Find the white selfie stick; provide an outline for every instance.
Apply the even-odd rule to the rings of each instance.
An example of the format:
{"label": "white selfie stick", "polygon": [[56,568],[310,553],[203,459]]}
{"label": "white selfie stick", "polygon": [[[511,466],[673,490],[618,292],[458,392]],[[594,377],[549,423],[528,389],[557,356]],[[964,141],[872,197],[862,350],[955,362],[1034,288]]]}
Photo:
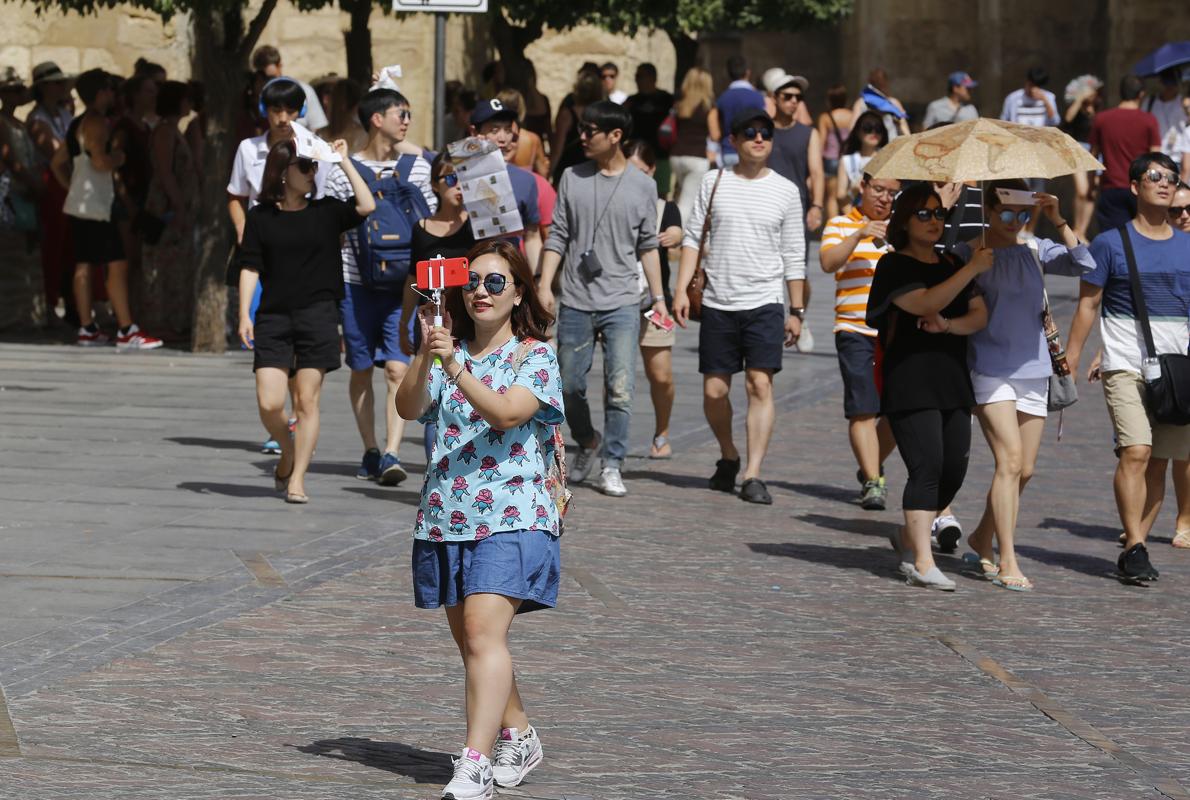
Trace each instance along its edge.
{"label": "white selfie stick", "polygon": [[[443,327],[442,302],[442,293],[445,282],[445,264],[444,257],[439,253],[431,260],[429,272],[429,284],[426,288],[430,289],[432,300],[435,306],[434,327]],[[442,363],[439,357],[435,357],[435,364],[441,367]]]}

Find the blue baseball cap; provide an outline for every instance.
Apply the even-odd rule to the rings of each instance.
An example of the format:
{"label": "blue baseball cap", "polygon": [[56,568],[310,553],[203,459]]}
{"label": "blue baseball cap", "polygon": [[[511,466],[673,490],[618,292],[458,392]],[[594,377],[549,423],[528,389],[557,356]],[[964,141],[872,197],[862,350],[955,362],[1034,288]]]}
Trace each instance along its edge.
{"label": "blue baseball cap", "polygon": [[967,72],[961,71],[957,71],[951,73],[948,77],[948,84],[954,86],[962,86],[966,88],[973,88],[978,86],[978,82],[973,79]]}
{"label": "blue baseball cap", "polygon": [[505,107],[499,99],[493,98],[478,101],[470,116],[470,123],[477,127],[490,120],[497,119],[516,120],[518,114],[513,110]]}

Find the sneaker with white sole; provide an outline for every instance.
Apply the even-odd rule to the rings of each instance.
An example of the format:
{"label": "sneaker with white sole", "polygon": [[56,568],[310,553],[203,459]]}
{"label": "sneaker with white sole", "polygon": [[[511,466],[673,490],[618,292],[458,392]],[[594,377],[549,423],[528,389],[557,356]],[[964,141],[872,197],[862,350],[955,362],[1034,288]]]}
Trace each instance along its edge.
{"label": "sneaker with white sole", "polygon": [[540,741],[533,726],[529,726],[523,733],[514,728],[504,728],[497,739],[494,748],[492,758],[494,781],[498,787],[507,788],[518,786],[530,772],[543,761],[543,753]]}
{"label": "sneaker with white sole", "polygon": [[919,572],[915,566],[910,565],[910,570],[906,577],[906,582],[911,585],[951,592],[956,590],[956,583],[945,576],[937,566],[932,567],[924,573]]}
{"label": "sneaker with white sole", "polygon": [[931,536],[932,542],[941,553],[952,553],[956,551],[958,543],[962,536],[962,531],[959,521],[952,515],[943,515],[934,520],[931,527]]}
{"label": "sneaker with white sole", "polygon": [[76,342],[78,346],[85,347],[90,347],[105,346],[111,343],[111,339],[96,326],[93,323],[91,326],[78,328]]}
{"label": "sneaker with white sole", "polygon": [[163,346],[163,340],[143,333],[135,323],[125,330],[118,332],[116,344],[117,351],[148,350],[159,348]]}
{"label": "sneaker with white sole", "polygon": [[587,479],[594,465],[594,461],[602,445],[602,436],[597,433],[594,445],[589,448],[580,445],[573,461],[567,472],[567,481],[573,483],[581,483]]}
{"label": "sneaker with white sole", "polygon": [[621,472],[619,468],[611,467],[605,467],[601,471],[598,481],[593,488],[606,495],[614,497],[621,497],[626,496],[627,490],[623,482]]}
{"label": "sneaker with white sole", "polygon": [[460,757],[453,760],[454,771],[451,781],[445,786],[441,795],[441,800],[491,800],[494,796],[494,785],[492,764],[488,757],[468,747],[464,747]]}

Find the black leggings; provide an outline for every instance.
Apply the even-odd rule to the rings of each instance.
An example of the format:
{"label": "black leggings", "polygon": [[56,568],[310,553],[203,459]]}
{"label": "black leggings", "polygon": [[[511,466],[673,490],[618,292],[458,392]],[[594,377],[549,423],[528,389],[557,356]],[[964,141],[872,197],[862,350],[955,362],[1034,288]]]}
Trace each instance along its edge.
{"label": "black leggings", "polygon": [[949,506],[963,483],[968,465],[971,434],[971,415],[968,409],[922,409],[913,411],[892,413],[887,415],[898,449],[908,471],[908,480],[903,491],[903,509],[937,512]]}

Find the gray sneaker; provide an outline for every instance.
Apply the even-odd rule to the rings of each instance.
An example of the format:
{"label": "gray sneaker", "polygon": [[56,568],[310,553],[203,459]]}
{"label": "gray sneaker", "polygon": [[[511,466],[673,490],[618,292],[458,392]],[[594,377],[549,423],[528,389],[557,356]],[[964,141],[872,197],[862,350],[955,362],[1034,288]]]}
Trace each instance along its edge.
{"label": "gray sneaker", "polygon": [[861,507],[866,510],[885,510],[886,504],[887,491],[885,485],[881,479],[873,479],[864,482],[860,500]]}
{"label": "gray sneaker", "polygon": [[538,766],[543,760],[542,747],[534,729],[530,725],[523,733],[515,729],[504,728],[495,743],[492,755],[493,772],[494,780],[497,786],[507,788],[518,786],[529,772]]}
{"label": "gray sneaker", "polygon": [[605,467],[602,470],[598,481],[593,488],[606,495],[614,497],[621,497],[626,496],[627,490],[623,482],[620,469],[615,467]]}
{"label": "gray sneaker", "polygon": [[581,443],[567,474],[567,481],[573,483],[581,483],[587,479],[594,465],[594,461],[603,444],[602,436],[597,431],[595,444],[590,448],[583,447]]}

